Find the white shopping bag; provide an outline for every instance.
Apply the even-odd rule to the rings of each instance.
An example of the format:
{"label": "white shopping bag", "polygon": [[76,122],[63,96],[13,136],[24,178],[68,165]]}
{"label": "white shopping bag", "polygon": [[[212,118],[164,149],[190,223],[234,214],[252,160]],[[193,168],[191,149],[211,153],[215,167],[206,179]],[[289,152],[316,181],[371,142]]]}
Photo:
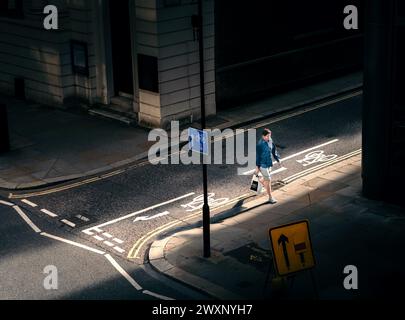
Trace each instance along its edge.
{"label": "white shopping bag", "polygon": [[258,176],[257,176],[254,174],[251,181],[250,190],[258,194],[261,194],[262,190],[262,186],[259,180]]}

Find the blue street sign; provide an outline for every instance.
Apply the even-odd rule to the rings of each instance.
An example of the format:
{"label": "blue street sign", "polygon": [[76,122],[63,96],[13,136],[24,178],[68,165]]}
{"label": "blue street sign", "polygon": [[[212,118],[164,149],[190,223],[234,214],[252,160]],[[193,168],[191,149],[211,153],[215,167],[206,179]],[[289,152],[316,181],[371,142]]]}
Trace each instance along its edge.
{"label": "blue street sign", "polygon": [[204,131],[205,130],[200,130],[193,128],[189,128],[188,130],[189,144],[189,150],[193,150],[191,151],[196,152],[206,155],[210,154],[209,153],[209,144],[208,146],[209,141],[208,132]]}

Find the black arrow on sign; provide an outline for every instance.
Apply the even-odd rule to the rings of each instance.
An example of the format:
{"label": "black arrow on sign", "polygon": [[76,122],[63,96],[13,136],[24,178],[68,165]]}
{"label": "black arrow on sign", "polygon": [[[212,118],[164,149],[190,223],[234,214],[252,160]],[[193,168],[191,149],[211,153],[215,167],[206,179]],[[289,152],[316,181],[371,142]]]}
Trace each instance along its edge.
{"label": "black arrow on sign", "polygon": [[283,234],[282,233],[278,240],[278,245],[282,245],[283,247],[283,251],[286,264],[287,268],[290,269],[290,264],[287,250],[286,243],[290,242],[289,241],[289,239]]}

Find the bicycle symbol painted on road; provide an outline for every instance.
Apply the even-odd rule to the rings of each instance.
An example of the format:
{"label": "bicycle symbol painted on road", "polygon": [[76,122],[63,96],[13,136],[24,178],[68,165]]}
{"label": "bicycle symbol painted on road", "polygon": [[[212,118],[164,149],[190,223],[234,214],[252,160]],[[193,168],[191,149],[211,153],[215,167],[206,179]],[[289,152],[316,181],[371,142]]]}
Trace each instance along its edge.
{"label": "bicycle symbol painted on road", "polygon": [[[181,207],[185,208],[187,212],[190,212],[195,211],[202,208],[204,204],[204,199],[203,195],[201,195],[195,198],[191,202],[187,204],[181,205]],[[215,199],[215,193],[209,193],[208,196],[208,202],[209,206],[214,207],[227,203],[229,200],[229,198],[223,198]]]}
{"label": "bicycle symbol painted on road", "polygon": [[316,151],[315,151],[308,154],[301,160],[297,160],[297,162],[303,164],[304,167],[314,164],[318,162],[327,162],[335,159],[339,156],[333,154],[331,155],[325,155],[324,151],[320,150]]}

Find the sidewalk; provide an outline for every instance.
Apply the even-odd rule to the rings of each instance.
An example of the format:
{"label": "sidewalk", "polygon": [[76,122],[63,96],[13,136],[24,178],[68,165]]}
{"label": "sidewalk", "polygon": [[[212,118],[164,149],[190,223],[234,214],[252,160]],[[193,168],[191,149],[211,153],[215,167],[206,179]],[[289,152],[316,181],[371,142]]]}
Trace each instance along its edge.
{"label": "sidewalk", "polygon": [[[267,269],[272,262],[268,232],[269,228],[300,220],[308,219],[316,263],[314,272],[320,299],[397,299],[404,296],[403,291],[405,280],[403,245],[405,241],[405,217],[401,208],[366,199],[361,196],[361,156],[358,155],[297,180],[276,191],[274,195],[279,201],[277,205],[263,204],[265,197],[249,202],[243,206],[239,215],[211,224],[211,237],[212,257],[207,259],[202,258],[202,228],[179,232],[167,238],[153,242],[149,252],[149,261],[154,268],[168,276],[201,290],[218,299],[261,299],[265,298],[290,299],[314,299],[314,291],[309,272],[304,272],[297,275],[293,284],[289,280],[283,285],[278,279],[263,292]],[[353,265],[358,268],[359,280],[359,291],[346,291],[343,286],[344,275],[343,270],[346,265]]]}
{"label": "sidewalk", "polygon": [[[11,142],[11,151],[0,155],[0,188],[13,190],[40,187],[77,178],[101,174],[138,161],[147,157],[148,151],[153,142],[148,142],[148,130],[140,127],[133,127],[117,122],[80,113],[69,112],[36,104],[0,96],[0,103],[7,104]],[[361,73],[356,73],[310,86],[236,108],[217,112],[217,116],[208,119],[207,123],[208,127],[222,129],[237,126],[270,116],[276,113],[323,99],[330,96],[360,87],[362,83],[362,77]]]}

